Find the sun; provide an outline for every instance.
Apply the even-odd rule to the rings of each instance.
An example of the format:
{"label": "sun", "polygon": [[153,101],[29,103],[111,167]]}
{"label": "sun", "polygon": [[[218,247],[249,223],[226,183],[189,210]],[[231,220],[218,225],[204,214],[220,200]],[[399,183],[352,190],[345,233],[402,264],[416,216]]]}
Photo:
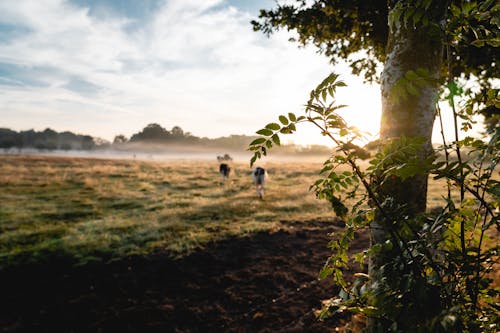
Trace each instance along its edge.
{"label": "sun", "polygon": [[[377,138],[380,130],[381,104],[380,89],[378,85],[368,85],[356,81],[349,83],[347,87],[337,91],[335,104],[339,104],[348,105],[344,108],[339,110],[339,115],[343,117],[349,126],[354,126],[363,132],[366,132],[366,136],[363,140],[359,140],[356,144],[363,145]],[[323,136],[319,133],[318,129],[312,126],[303,125],[299,127],[297,132],[293,136],[292,141],[297,144],[302,145],[315,145],[313,144],[332,146],[336,145],[331,140]]]}

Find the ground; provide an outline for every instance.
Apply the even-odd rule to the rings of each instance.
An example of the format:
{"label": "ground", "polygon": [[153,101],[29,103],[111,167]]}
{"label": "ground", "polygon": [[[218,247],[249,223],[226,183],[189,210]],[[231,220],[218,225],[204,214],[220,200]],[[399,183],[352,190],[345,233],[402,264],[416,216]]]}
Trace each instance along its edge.
{"label": "ground", "polygon": [[[0,285],[0,327],[2,332],[327,332],[334,331],[344,320],[342,316],[319,322],[313,313],[321,307],[321,301],[334,296],[338,290],[330,279],[317,280],[318,273],[331,252],[327,247],[331,234],[342,229],[341,222],[313,222],[307,223],[282,223],[283,227],[272,231],[256,233],[242,238],[234,238],[209,244],[205,248],[180,259],[174,259],[166,253],[159,252],[146,256],[136,256],[108,263],[99,262],[76,267],[65,260],[53,260],[47,264],[26,266],[4,270],[0,275],[4,281]],[[368,234],[362,233],[356,236],[353,252],[358,252],[368,245]]]}

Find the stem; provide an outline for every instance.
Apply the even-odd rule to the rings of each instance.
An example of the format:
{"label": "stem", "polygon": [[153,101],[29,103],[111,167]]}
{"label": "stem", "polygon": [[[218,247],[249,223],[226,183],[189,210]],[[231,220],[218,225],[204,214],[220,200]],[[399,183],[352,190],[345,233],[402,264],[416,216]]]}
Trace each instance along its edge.
{"label": "stem", "polygon": [[[446,167],[450,166],[449,165],[449,153],[447,147],[447,143],[445,137],[444,128],[443,124],[442,113],[438,103],[436,103],[436,107],[438,112],[438,117],[440,124],[441,133],[445,155],[445,159]],[[448,202],[452,201],[451,200],[451,184],[448,178],[447,179],[447,194]]]}
{"label": "stem", "polygon": [[[452,109],[453,115],[454,128],[455,140],[455,148],[457,157],[460,167],[460,204],[462,205],[464,199],[465,191],[464,187],[465,183],[463,170],[462,165],[462,159],[459,144],[458,116],[455,106],[454,100],[454,96],[450,90],[450,105]],[[462,220],[460,228],[460,236],[462,252],[464,256],[466,251],[465,244],[465,221]],[[449,84],[453,81],[451,69],[450,47],[448,42],[446,48],[447,55],[448,61],[448,80]]]}
{"label": "stem", "polygon": [[[480,260],[481,254],[481,249],[485,231],[484,227],[486,224],[489,212],[485,212],[483,220],[481,227],[481,231],[479,240],[478,245],[478,250],[476,264],[476,271],[475,271],[477,275],[474,288],[475,293],[472,298],[472,304],[474,313],[477,307],[478,292],[477,291],[479,287],[480,274],[481,258]],[[486,179],[483,188],[482,186],[483,191],[481,197],[483,201],[481,203],[478,209],[479,212],[483,206],[483,202],[486,202],[484,198],[486,194],[487,182],[491,179],[492,173],[490,170]],[[479,170],[482,170],[482,166],[484,159],[481,162]]]}
{"label": "stem", "polygon": [[[477,199],[480,201],[480,202],[485,208],[490,215],[495,216],[495,215],[492,209],[484,199],[477,191],[473,189],[468,186],[464,185],[464,189],[471,194]],[[447,175],[445,176],[457,182],[459,182],[459,180],[458,178],[451,175]]]}

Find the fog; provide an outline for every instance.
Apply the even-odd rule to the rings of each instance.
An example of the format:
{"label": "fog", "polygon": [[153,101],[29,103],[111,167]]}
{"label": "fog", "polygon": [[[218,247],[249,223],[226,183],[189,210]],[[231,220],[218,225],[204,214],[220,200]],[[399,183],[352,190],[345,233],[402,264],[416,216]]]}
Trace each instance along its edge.
{"label": "fog", "polygon": [[[167,146],[163,145],[159,146],[151,145],[138,144],[136,145],[125,145],[121,147],[114,148],[99,148],[91,150],[41,150],[32,148],[10,149],[0,150],[0,154],[16,154],[31,155],[85,158],[119,159],[149,161],[212,161],[217,162],[217,156],[222,156],[227,154],[231,157],[233,162],[244,163],[249,163],[250,159],[253,155],[250,151],[222,148],[211,147],[207,148],[196,146]],[[322,162],[329,156],[323,155],[292,153],[285,154],[277,152],[274,155],[272,151],[268,156],[263,157],[259,162],[302,161]]]}

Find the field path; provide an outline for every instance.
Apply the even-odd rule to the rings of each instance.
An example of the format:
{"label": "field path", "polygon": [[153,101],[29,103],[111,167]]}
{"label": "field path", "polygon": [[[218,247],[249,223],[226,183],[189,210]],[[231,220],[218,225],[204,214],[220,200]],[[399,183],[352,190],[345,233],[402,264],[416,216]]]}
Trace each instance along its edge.
{"label": "field path", "polygon": [[[305,223],[283,223],[283,229],[270,232],[260,232],[244,238],[236,238],[210,244],[204,249],[181,259],[171,259],[165,254],[159,253],[145,257],[134,257],[105,264],[98,263],[75,267],[63,262],[52,262],[44,266],[26,267],[0,272],[3,281],[0,285],[0,325],[2,332],[226,332],[332,332],[342,319],[335,318],[319,323],[312,312],[320,308],[320,300],[334,296],[337,291],[330,280],[317,281],[317,275],[330,253],[326,246],[330,238],[327,234],[340,230],[341,226],[334,223],[309,222]],[[356,239],[357,252],[368,245],[368,234],[359,234]]]}

